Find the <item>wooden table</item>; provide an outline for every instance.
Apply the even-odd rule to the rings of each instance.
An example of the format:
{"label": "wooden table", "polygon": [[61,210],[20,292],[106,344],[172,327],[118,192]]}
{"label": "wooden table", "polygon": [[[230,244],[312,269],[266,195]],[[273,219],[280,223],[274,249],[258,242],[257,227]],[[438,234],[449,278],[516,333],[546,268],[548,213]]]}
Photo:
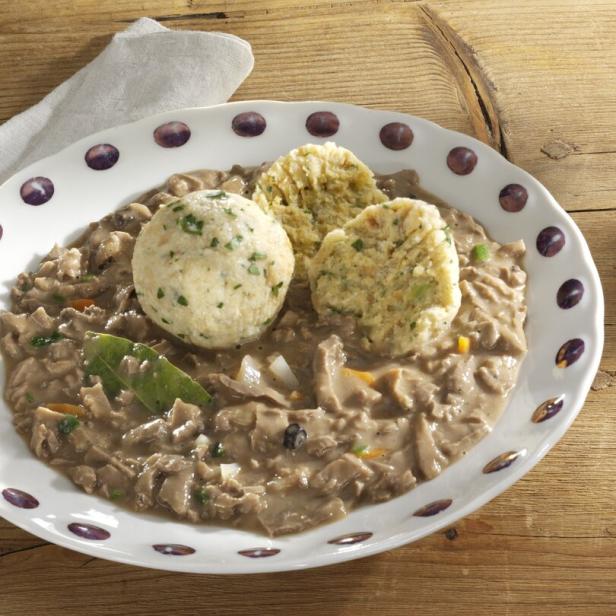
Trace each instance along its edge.
{"label": "wooden table", "polygon": [[616,469],[616,162],[616,4],[611,0],[446,0],[424,2],[385,0],[238,0],[218,3],[205,0],[4,0],[0,14],[0,121],[30,106],[101,51],[113,33],[146,14],[173,28],[228,31],[248,39],[254,47],[256,69],[235,95],[234,99],[330,99],[416,114],[483,139],[545,184],[574,218],[587,237],[602,278],[606,297],[606,345],[601,368],[582,414],[556,448],[521,482],[478,512],[448,530],[401,549],[338,566],[288,574],[222,577],[171,574],[105,562],[50,545],[4,522],[0,522],[0,616],[112,614],[132,615],[361,614],[547,615],[604,616],[616,614],[616,524],[613,474]]}

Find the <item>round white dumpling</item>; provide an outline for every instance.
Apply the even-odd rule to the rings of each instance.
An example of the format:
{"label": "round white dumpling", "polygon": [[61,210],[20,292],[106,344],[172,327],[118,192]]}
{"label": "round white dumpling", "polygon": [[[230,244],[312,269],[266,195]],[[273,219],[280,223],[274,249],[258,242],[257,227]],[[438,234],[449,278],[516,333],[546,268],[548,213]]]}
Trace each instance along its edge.
{"label": "round white dumpling", "polygon": [[264,331],[282,306],[294,270],[294,256],[289,238],[279,222],[255,203],[239,195],[219,190],[201,190],[189,194],[159,209],[137,238],[132,262],[135,288],[143,310],[156,324],[188,343],[207,348],[224,348],[256,338]]}

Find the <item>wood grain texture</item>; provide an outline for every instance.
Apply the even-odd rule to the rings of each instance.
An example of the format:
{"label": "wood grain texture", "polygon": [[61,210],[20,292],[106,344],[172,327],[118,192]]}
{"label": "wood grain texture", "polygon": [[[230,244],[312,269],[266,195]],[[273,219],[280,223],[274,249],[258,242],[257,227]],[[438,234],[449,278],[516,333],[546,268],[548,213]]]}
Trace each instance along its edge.
{"label": "wood grain texture", "polygon": [[100,52],[112,34],[140,16],[149,15],[174,28],[229,31],[251,41],[257,66],[233,98],[330,99],[413,113],[480,138],[543,181],[574,218],[588,239],[603,281],[606,300],[606,346],[601,368],[582,414],[555,449],[530,474],[503,495],[453,528],[401,549],[358,561],[313,571],[245,577],[190,576],[151,571],[93,559],[48,544],[0,520],[0,616],[41,613],[55,615],[259,614],[263,615],[380,613],[384,616],[403,614],[613,616],[616,612],[616,522],[613,480],[616,464],[616,87],[616,6],[612,0],[429,0],[425,2],[385,0],[237,0],[219,3],[205,0],[38,0],[3,2],[0,15],[0,122],[30,106]]}

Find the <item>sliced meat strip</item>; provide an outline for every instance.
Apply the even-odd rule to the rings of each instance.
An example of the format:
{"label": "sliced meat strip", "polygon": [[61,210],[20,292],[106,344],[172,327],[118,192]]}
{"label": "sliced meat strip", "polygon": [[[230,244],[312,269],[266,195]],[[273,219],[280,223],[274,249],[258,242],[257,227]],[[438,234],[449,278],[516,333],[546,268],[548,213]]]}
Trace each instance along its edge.
{"label": "sliced meat strip", "polygon": [[430,425],[423,414],[419,414],[416,419],[415,428],[416,459],[420,470],[425,479],[431,479],[436,477],[447,464],[447,460],[438,449],[435,442]]}
{"label": "sliced meat strip", "polygon": [[75,483],[80,486],[89,494],[92,494],[97,484],[97,476],[96,472],[92,467],[85,465],[79,465],[69,469],[68,474]]}
{"label": "sliced meat strip", "polygon": [[253,399],[271,403],[284,408],[289,408],[291,405],[290,401],[277,391],[267,386],[259,384],[247,384],[233,379],[225,374],[219,373],[214,373],[209,376],[209,381],[217,391],[221,391],[232,399],[239,400]]}
{"label": "sliced meat strip", "polygon": [[267,495],[267,505],[257,516],[260,523],[270,536],[277,536],[297,532],[314,527],[320,524],[344,518],[347,514],[344,502],[339,497],[323,497],[316,494],[310,494],[295,505],[293,510],[289,509],[286,496],[277,496]]}
{"label": "sliced meat strip", "polygon": [[354,480],[359,479],[365,481],[371,478],[374,474],[370,467],[357,457],[351,454],[345,454],[340,458],[331,462],[312,478],[310,483],[312,487],[316,488],[325,493],[340,493],[344,487]]}
{"label": "sliced meat strip", "polygon": [[58,413],[44,407],[40,406],[34,411],[34,418],[30,442],[30,446],[37,456],[41,458],[48,459],[60,450],[61,443],[58,430],[58,423],[66,416],[61,413]]}

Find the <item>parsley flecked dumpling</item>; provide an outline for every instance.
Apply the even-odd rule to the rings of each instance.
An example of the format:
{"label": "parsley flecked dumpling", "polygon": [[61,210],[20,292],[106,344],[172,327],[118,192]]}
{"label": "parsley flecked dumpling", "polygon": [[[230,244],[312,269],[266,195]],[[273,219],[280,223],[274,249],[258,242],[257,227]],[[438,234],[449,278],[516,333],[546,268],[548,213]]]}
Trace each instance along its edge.
{"label": "parsley flecked dumpling", "polygon": [[356,320],[364,348],[387,356],[398,356],[417,350],[447,330],[458,311],[461,302],[458,255],[448,229],[437,208],[422,201],[405,198],[398,198],[391,201],[368,207],[342,228],[331,231],[325,238],[309,269],[313,306],[324,319],[346,314]]}
{"label": "parsley flecked dumpling", "polygon": [[239,195],[219,190],[201,190],[189,194],[160,208],[142,230],[136,241],[132,262],[135,288],[142,308],[149,318],[162,328],[186,342],[205,348],[224,348],[256,338],[267,328],[282,306],[294,270],[294,258],[289,238],[279,222],[253,202]]}
{"label": "parsley flecked dumpling", "polygon": [[316,253],[325,235],[330,231],[343,225],[359,213],[366,206],[386,201],[387,197],[376,185],[372,171],[350,151],[329,141],[322,145],[306,144],[277,159],[257,180],[253,198],[264,210],[272,212],[282,224],[290,237],[297,258],[296,277],[305,280],[307,263]]}

